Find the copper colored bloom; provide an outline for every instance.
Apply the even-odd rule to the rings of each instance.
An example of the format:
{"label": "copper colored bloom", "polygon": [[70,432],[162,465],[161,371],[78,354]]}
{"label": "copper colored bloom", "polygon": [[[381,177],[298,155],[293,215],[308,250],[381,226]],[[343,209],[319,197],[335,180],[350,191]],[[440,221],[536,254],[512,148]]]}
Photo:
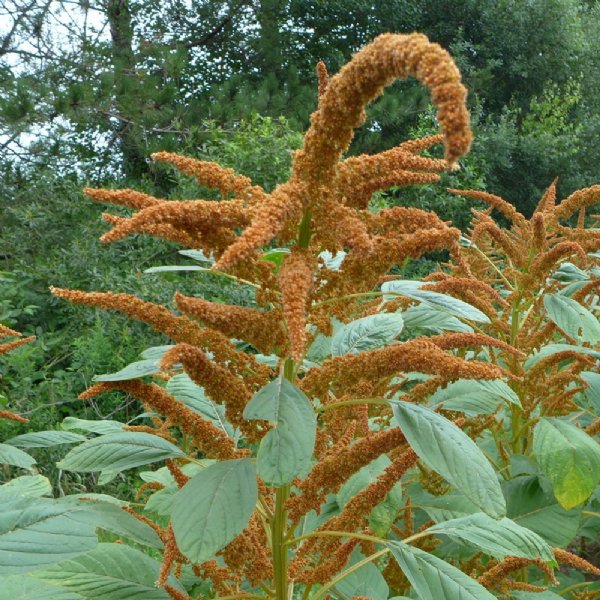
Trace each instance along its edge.
{"label": "copper colored bloom", "polygon": [[255,422],[246,421],[242,415],[244,409],[251,397],[251,393],[241,379],[232,374],[230,370],[213,362],[206,354],[197,348],[188,344],[179,344],[167,352],[162,359],[161,365],[167,370],[177,363],[181,363],[184,369],[195,383],[203,387],[207,395],[216,402],[225,406],[225,415],[232,425],[239,427],[248,433]]}
{"label": "copper colored bloom", "polygon": [[233,169],[223,167],[217,163],[209,161],[202,161],[167,152],[158,152],[151,155],[154,161],[167,162],[172,164],[181,172],[196,177],[199,185],[219,190],[222,195],[235,194],[241,197],[250,193],[257,193],[260,188],[253,186],[251,180],[247,177],[235,173]]}
{"label": "copper colored bloom", "polygon": [[23,345],[35,340],[35,336],[31,336],[29,337],[0,344],[0,355],[5,354]]}
{"label": "copper colored bloom", "polygon": [[191,436],[195,445],[209,457],[227,459],[235,457],[238,453],[233,442],[226,433],[201,417],[181,402],[172,397],[161,387],[156,384],[147,384],[137,380],[116,382],[105,382],[94,385],[79,396],[83,401],[110,390],[122,390],[143,401],[163,416],[167,417],[185,433]]}
{"label": "copper colored bloom", "polygon": [[24,423],[28,422],[28,419],[19,415],[13,413],[9,411],[4,410],[0,410],[0,419],[4,419],[11,420]]}
{"label": "copper colored bloom", "polygon": [[285,333],[281,325],[282,314],[280,310],[264,311],[236,306],[210,302],[201,298],[191,298],[176,292],[174,299],[177,308],[187,315],[199,320],[205,325],[219,331],[228,337],[244,340],[252,345],[260,352],[268,354],[275,348],[281,348],[285,341]]}
{"label": "copper colored bloom", "polygon": [[415,371],[430,374],[442,375],[452,380],[461,378],[476,379],[495,379],[504,375],[505,371],[495,365],[476,361],[466,361],[446,353],[434,343],[424,338],[420,338],[399,344],[394,344],[385,348],[363,352],[357,355],[345,355],[326,360],[320,368],[316,367],[310,370],[302,382],[302,386],[305,391],[320,397],[326,393],[330,385],[351,385],[362,379],[370,380],[394,376],[400,373]]}
{"label": "copper colored bloom", "polygon": [[114,190],[106,189],[84,188],[83,192],[90,198],[95,201],[115,204],[125,206],[136,209],[141,209],[161,204],[165,201],[143,193],[130,189],[124,189]]}
{"label": "copper colored bloom", "polygon": [[312,261],[308,252],[294,251],[284,259],[279,276],[279,280],[282,293],[283,312],[289,336],[292,358],[297,361],[301,360],[304,353],[307,338],[306,329],[306,314],[312,286]]}

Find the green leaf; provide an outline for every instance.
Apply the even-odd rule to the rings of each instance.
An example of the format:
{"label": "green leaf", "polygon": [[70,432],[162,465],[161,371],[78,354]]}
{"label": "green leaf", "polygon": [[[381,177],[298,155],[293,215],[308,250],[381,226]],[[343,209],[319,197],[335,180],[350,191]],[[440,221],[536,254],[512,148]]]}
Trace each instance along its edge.
{"label": "green leaf", "polygon": [[399,295],[405,296],[421,302],[439,310],[457,317],[464,318],[477,322],[490,323],[489,319],[482,311],[463,301],[446,294],[420,289],[428,283],[409,280],[395,280],[383,283],[381,288],[384,293],[384,300],[393,300]]}
{"label": "green leaf", "polygon": [[261,441],[257,455],[257,473],[267,485],[281,486],[291,482],[296,476],[305,476],[311,468],[311,462],[316,436],[316,418],[311,402],[304,393],[282,376],[269,383],[255,394],[244,410],[244,419],[263,419],[273,422],[273,427]]}
{"label": "green leaf", "polygon": [[152,267],[142,271],[147,274],[166,272],[183,272],[187,271],[206,272],[211,272],[210,268],[201,267],[192,265],[167,265],[163,266]]}
{"label": "green leaf", "polygon": [[10,439],[5,442],[11,445],[23,448],[51,447],[57,445],[81,442],[87,439],[85,436],[66,431],[52,431],[46,431],[34,432],[16,436]]}
{"label": "green leaf", "polygon": [[50,481],[45,477],[41,475],[27,475],[12,479],[8,482],[0,487],[0,495],[7,493],[14,495],[37,497],[47,496],[52,494],[52,487]]}
{"label": "green leaf", "polygon": [[[377,479],[391,463],[390,459],[385,455],[381,455],[356,473],[341,487],[336,496],[336,500],[340,508],[344,507],[353,497]],[[382,537],[387,533],[394,522],[402,503],[402,485],[398,481],[388,494],[385,500],[373,508],[369,518],[370,525],[375,534]]]}
{"label": "green leaf", "polygon": [[475,443],[453,423],[440,415],[420,405],[399,401],[392,403],[395,416],[410,445],[428,467],[439,474],[469,499],[482,511],[496,519],[506,515],[506,507],[496,473],[487,459]]}
{"label": "green leaf", "polygon": [[75,430],[86,431],[101,434],[107,434],[121,432],[124,425],[124,423],[112,420],[91,420],[81,419],[74,417],[66,417],[61,424],[61,428],[67,430]]}
{"label": "green leaf", "polygon": [[508,556],[514,556],[535,559],[540,558],[547,562],[554,562],[554,556],[549,546],[539,535],[507,518],[496,520],[483,513],[478,513],[471,515],[454,519],[440,523],[428,528],[427,531],[447,535],[452,538],[473,544],[491,556],[500,560]]}
{"label": "green leaf", "polygon": [[11,575],[2,577],[2,588],[0,591],[0,600],[81,600],[83,597],[73,592],[51,585],[27,575]]}
{"label": "green leaf", "polygon": [[100,501],[92,501],[87,500],[81,500],[75,505],[83,511],[83,513],[80,518],[86,520],[97,528],[103,529],[109,531],[143,545],[159,549],[163,547],[162,542],[153,528],[122,509],[121,507],[111,503]]}
{"label": "green leaf", "polygon": [[183,250],[179,250],[178,253],[184,256],[191,258],[200,262],[214,263],[214,259],[207,257],[205,253],[201,250],[189,249],[185,249]]}
{"label": "green leaf", "polygon": [[122,432],[102,436],[89,440],[71,450],[57,465],[61,469],[81,472],[106,471],[114,472],[170,458],[180,457],[185,455],[178,447],[158,436],[152,434],[140,432]]}
{"label": "green leaf", "polygon": [[94,525],[87,522],[83,512],[67,505],[62,505],[50,499],[34,498],[19,496],[3,496],[0,514],[0,573],[17,573],[31,571],[89,551],[96,546],[97,542]]}
{"label": "green leaf", "polygon": [[336,495],[336,500],[340,508],[344,508],[347,503],[356,495],[377,479],[392,462],[386,455],[381,455],[370,463],[357,472],[344,483]]}
{"label": "green leaf", "polygon": [[332,356],[338,356],[349,354],[354,354],[388,345],[401,333],[404,323],[400,313],[382,313],[367,316],[351,322],[338,329],[332,339],[331,346]]}
{"label": "green leaf", "polygon": [[206,468],[185,484],[178,493],[173,504],[172,513],[172,524],[178,546],[185,556],[195,563],[201,563],[212,558],[216,553],[236,537],[246,527],[255,507],[258,496],[255,466],[251,459],[237,459],[216,463]]}
{"label": "green leaf", "polygon": [[543,299],[545,308],[551,320],[568,336],[573,339],[578,343],[588,342],[592,344],[597,344],[600,340],[600,322],[596,316],[574,299],[558,294],[546,294]]}
{"label": "green leaf", "polygon": [[[151,494],[146,503],[144,510],[148,512],[155,512],[166,517],[170,515],[174,498],[180,489],[167,467],[163,467],[157,471],[140,473],[141,478],[145,481],[156,481],[163,484],[165,487]],[[204,467],[194,463],[188,463],[180,468],[190,478],[196,475],[201,470],[215,461],[209,460],[204,460]]]}
{"label": "green leaf", "polygon": [[[335,589],[348,598],[352,598],[356,596],[363,596],[375,600],[387,600],[389,593],[389,587],[379,569],[372,563],[367,563],[352,573],[336,584]],[[349,561],[349,566],[355,564],[365,558],[358,549],[355,549]]]}
{"label": "green leaf", "polygon": [[534,430],[533,450],[541,470],[551,482],[555,496],[563,508],[568,510],[586,501],[591,495],[600,481],[600,446],[595,440],[573,424],[567,421],[555,418],[544,418],[539,421]]}
{"label": "green leaf", "polygon": [[148,348],[141,353],[141,358],[148,360],[160,361],[163,357],[166,352],[171,349],[175,347],[173,344],[166,345],[156,346]]}
{"label": "green leaf", "polygon": [[427,305],[422,304],[417,306],[411,306],[407,310],[402,312],[405,328],[416,334],[430,335],[444,331],[451,331],[463,333],[473,333],[473,328],[459,320],[458,318]]}
{"label": "green leaf", "polygon": [[507,501],[507,516],[517,523],[535,532],[552,546],[561,547],[567,546],[575,537],[579,528],[581,519],[581,508],[567,511],[559,505],[551,492],[543,490],[537,477],[520,477],[504,483],[504,490]]}
{"label": "green leaf", "polygon": [[542,359],[557,353],[567,351],[574,351],[582,354],[591,356],[600,360],[600,352],[583,346],[579,346],[561,343],[556,343],[554,344],[548,344],[542,347],[538,352],[527,359],[524,364],[525,369],[530,369],[538,363]]}
{"label": "green leaf", "polygon": [[25,469],[30,469],[36,462],[36,460],[28,454],[21,450],[11,445],[0,443],[0,464],[5,464],[19,467]]}
{"label": "green leaf", "polygon": [[474,514],[478,512],[479,508],[463,495],[455,493],[451,493],[439,496],[434,496],[425,492],[420,487],[410,490],[411,503],[416,506],[422,509],[437,523]]}
{"label": "green leaf", "polygon": [[600,373],[597,373],[589,371],[583,371],[578,375],[588,384],[588,388],[582,393],[595,410],[600,412]]}
{"label": "green leaf", "polygon": [[321,333],[318,333],[308,349],[306,356],[308,360],[320,363],[327,358],[331,356],[331,350],[332,338]]}
{"label": "green leaf", "polygon": [[388,545],[392,553],[420,600],[495,600],[494,596],[476,581],[459,570],[441,559],[428,553],[399,541],[389,541]]}
{"label": "green leaf", "polygon": [[[96,548],[87,554],[60,563],[35,574],[37,578],[50,583],[55,583],[76,593],[89,600],[171,600],[170,595],[162,588],[157,588],[155,584],[160,570],[160,563],[138,550],[123,544],[99,544]],[[181,592],[184,591],[180,583],[172,576],[168,580],[168,584]]]}
{"label": "green leaf", "polygon": [[477,381],[473,380],[460,379],[451,383],[444,389],[436,391],[430,399],[429,405],[432,409],[443,404],[445,410],[460,411],[469,416],[494,413],[499,404],[506,402],[520,406],[520,401],[516,393],[502,380]]}
{"label": "green leaf", "polygon": [[225,419],[225,408],[209,399],[204,392],[203,388],[199,386],[186,374],[182,373],[171,378],[166,385],[166,391],[189,408],[203,417],[217,427],[221,429],[231,437],[235,435],[234,429],[230,423]]}
{"label": "green leaf", "polygon": [[146,359],[139,361],[133,362],[117,372],[108,374],[98,375],[93,378],[94,381],[99,382],[109,382],[129,380],[139,378],[150,375],[156,374],[161,372],[158,359]]}
{"label": "green leaf", "polygon": [[283,262],[284,258],[290,254],[290,250],[286,248],[276,248],[270,250],[266,252],[261,256],[261,260],[266,260],[274,263],[277,269],[280,267]]}

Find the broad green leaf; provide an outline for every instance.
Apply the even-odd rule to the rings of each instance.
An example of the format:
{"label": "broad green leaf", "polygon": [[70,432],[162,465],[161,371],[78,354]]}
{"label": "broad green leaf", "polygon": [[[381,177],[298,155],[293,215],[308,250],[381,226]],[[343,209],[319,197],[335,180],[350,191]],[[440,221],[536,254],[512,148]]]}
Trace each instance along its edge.
{"label": "broad green leaf", "polygon": [[402,312],[405,328],[415,333],[421,333],[427,335],[438,333],[445,331],[451,331],[463,333],[473,333],[473,328],[451,315],[428,305],[421,304],[417,306],[411,306],[407,310]]}
{"label": "broad green leaf", "polygon": [[91,432],[98,434],[107,434],[121,432],[124,425],[124,423],[112,420],[91,420],[81,419],[74,417],[66,417],[61,424],[61,428],[69,431],[76,430]]}
{"label": "broad green leaf", "polygon": [[316,417],[311,403],[304,393],[282,376],[269,383],[255,394],[244,410],[244,419],[264,419],[272,422],[273,427],[261,441],[257,455],[257,473],[267,485],[281,486],[291,482],[296,476],[305,476],[311,468],[311,461],[316,435]]}
{"label": "broad green leaf", "polygon": [[106,471],[114,472],[170,458],[180,457],[185,455],[178,447],[158,436],[152,434],[140,432],[122,432],[102,436],[89,440],[71,450],[57,465],[61,469],[81,472]]}
{"label": "broad green leaf", "polygon": [[331,350],[332,338],[321,333],[318,333],[314,340],[311,344],[306,355],[308,360],[320,363],[327,358],[331,356]]}
{"label": "broad green leaf", "polygon": [[456,493],[451,493],[439,496],[434,496],[425,492],[420,487],[415,489],[410,490],[411,503],[415,506],[424,510],[428,515],[432,519],[437,523],[474,514],[480,511],[477,506],[464,496]]}
{"label": "broad green leaf", "polygon": [[428,467],[438,473],[484,512],[495,518],[500,518],[506,514],[506,507],[496,473],[487,459],[475,443],[461,430],[447,419],[425,407],[415,404],[399,401],[392,403],[395,416],[410,445]]}
{"label": "broad green leaf", "polygon": [[89,551],[96,546],[97,542],[94,526],[87,521],[82,511],[67,505],[62,505],[50,499],[35,498],[19,496],[3,496],[0,514],[0,573],[17,573],[31,571]]}
{"label": "broad green leaf", "polygon": [[506,402],[520,406],[520,401],[516,393],[502,380],[479,381],[473,380],[460,379],[451,383],[444,389],[436,391],[431,398],[429,403],[432,409],[443,404],[445,410],[461,411],[469,416],[494,413],[499,404]]}
{"label": "broad green leaf", "polygon": [[97,528],[113,532],[121,537],[126,537],[137,543],[159,549],[163,547],[162,542],[153,528],[122,509],[121,507],[111,503],[100,501],[81,500],[76,504],[83,512],[80,518],[86,520]]}
{"label": "broad green leaf", "polygon": [[0,464],[5,464],[19,467],[25,469],[30,469],[36,462],[36,460],[28,454],[18,448],[11,445],[0,443]]}
{"label": "broad green leaf", "polygon": [[246,527],[255,507],[258,496],[255,465],[251,459],[237,459],[215,463],[203,470],[188,482],[178,493],[173,504],[172,513],[172,524],[178,546],[185,556],[195,563],[201,563],[212,558],[216,553],[236,537]]}
{"label": "broad green leaf", "polygon": [[332,339],[331,344],[332,356],[338,356],[349,354],[354,354],[388,345],[402,332],[404,322],[400,313],[382,313],[367,316],[351,322],[338,329]]}
{"label": "broad green leaf", "polygon": [[37,497],[47,496],[52,494],[52,487],[50,481],[45,477],[41,475],[27,475],[12,479],[5,484],[0,486],[0,495],[7,493],[14,495]]}
{"label": "broad green leaf", "polygon": [[203,417],[232,437],[235,435],[233,426],[225,419],[225,408],[221,405],[217,404],[207,397],[202,387],[198,386],[187,374],[183,373],[171,378],[166,385],[166,391],[178,400],[182,402],[189,408]]}
{"label": "broad green leaf", "polygon": [[[57,584],[89,600],[171,600],[171,596],[162,588],[157,588],[155,584],[160,570],[160,563],[138,550],[123,544],[99,544],[94,550],[71,560],[67,560],[38,572],[34,576],[44,581]],[[181,592],[184,591],[180,583],[172,576],[168,580],[168,584]]]}
{"label": "broad green leaf", "polygon": [[108,503],[121,507],[130,505],[125,501],[106,494],[97,493],[81,492],[83,493],[68,495],[60,498],[61,505],[68,503],[73,506],[80,507],[81,505],[81,501],[86,502],[91,500],[94,501]]}
{"label": "broad green leaf", "polygon": [[560,343],[554,343],[552,344],[548,344],[542,347],[538,352],[527,359],[524,364],[525,369],[529,369],[536,365],[542,359],[557,353],[565,351],[575,351],[582,354],[591,356],[600,360],[600,352],[587,347]]}
{"label": "broad green leaf", "polygon": [[10,575],[2,577],[2,586],[0,590],[0,600],[82,600],[83,597],[75,593],[39,580],[27,575]]}
{"label": "broad green leaf", "polygon": [[27,448],[50,447],[57,445],[81,442],[87,439],[85,436],[67,431],[44,431],[28,433],[16,436],[5,442],[16,447]]}
{"label": "broad green leaf", "polygon": [[597,373],[589,371],[583,371],[578,375],[587,383],[588,387],[583,393],[583,394],[588,401],[595,409],[595,410],[600,412],[600,373]]}
{"label": "broad green leaf", "polygon": [[574,299],[558,294],[546,294],[543,299],[545,308],[551,320],[566,334],[578,343],[588,342],[592,344],[597,344],[600,340],[600,322],[596,316]]}
{"label": "broad green leaf", "polygon": [[384,300],[391,300],[400,295],[408,297],[433,307],[441,311],[457,317],[464,318],[477,322],[490,323],[489,319],[482,311],[463,301],[446,294],[420,289],[428,283],[419,281],[405,280],[395,280],[383,283],[381,288],[384,293]]}
{"label": "broad green leaf", "polygon": [[[372,563],[367,563],[352,573],[336,584],[335,588],[347,598],[352,598],[358,596],[368,597],[373,600],[387,600],[389,593],[389,587],[379,569]],[[347,566],[353,565],[365,558],[358,549],[355,549]]]}
{"label": "broad green leaf", "polygon": [[169,345],[164,345],[152,347],[148,348],[141,353],[141,357],[146,360],[150,360],[159,361],[163,358],[164,354],[169,350],[175,347],[175,346],[171,344]]}
{"label": "broad green leaf", "polygon": [[443,560],[419,549],[398,541],[389,541],[388,545],[392,553],[420,600],[496,600],[494,596],[476,581]]}
{"label": "broad green leaf", "polygon": [[547,562],[554,562],[554,556],[548,544],[537,534],[507,518],[496,520],[483,513],[479,513],[443,522],[430,527],[426,531],[447,535],[453,538],[473,544],[494,558],[501,559],[510,556],[535,559],[540,558]]}
{"label": "broad green leaf", "polygon": [[[382,455],[355,473],[341,488],[336,495],[337,503],[341,509],[357,494],[378,478],[392,462],[386,455]],[[373,508],[369,518],[370,528],[378,535],[382,537],[387,533],[394,522],[402,505],[402,488],[399,481],[388,494],[385,500]]]}
{"label": "broad green leaf", "polygon": [[552,278],[562,282],[584,281],[588,279],[588,274],[572,263],[568,262],[560,264],[559,268],[554,271]]}
{"label": "broad green leaf", "polygon": [[133,362],[117,372],[108,374],[98,375],[93,378],[94,381],[99,382],[109,382],[129,380],[160,373],[161,369],[159,365],[159,361],[155,359],[146,359],[139,361]]}
{"label": "broad green leaf", "polygon": [[[144,510],[148,512],[155,512],[164,516],[170,516],[173,502],[176,495],[180,489],[168,469],[164,467],[156,471],[140,473],[140,475],[144,481],[157,481],[166,487],[153,493],[147,500]],[[180,468],[190,478],[197,474],[200,470],[213,462],[207,460],[204,467],[194,463],[189,463]]]}
{"label": "broad green leaf", "polygon": [[577,534],[581,519],[581,508],[574,509],[567,511],[560,506],[550,491],[545,491],[541,486],[537,477],[518,477],[504,483],[504,490],[507,501],[507,516],[517,523],[535,532],[552,546],[565,547],[574,539]]}
{"label": "broad green leaf", "polygon": [[586,501],[591,495],[600,481],[600,445],[590,436],[570,422],[556,418],[544,418],[539,421],[534,430],[533,450],[541,470],[551,482],[555,496],[563,508],[568,510]]}

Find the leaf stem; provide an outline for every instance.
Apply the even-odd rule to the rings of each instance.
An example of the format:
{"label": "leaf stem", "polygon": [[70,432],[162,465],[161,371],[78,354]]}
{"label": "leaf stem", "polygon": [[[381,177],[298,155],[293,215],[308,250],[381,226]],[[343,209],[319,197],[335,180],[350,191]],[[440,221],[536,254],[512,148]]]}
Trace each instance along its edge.
{"label": "leaf stem", "polygon": [[389,550],[389,548],[385,548],[354,564],[347,569],[343,571],[333,578],[327,583],[313,596],[311,600],[318,600],[326,594],[329,589],[330,589],[346,577],[362,567],[363,566],[385,555]]}

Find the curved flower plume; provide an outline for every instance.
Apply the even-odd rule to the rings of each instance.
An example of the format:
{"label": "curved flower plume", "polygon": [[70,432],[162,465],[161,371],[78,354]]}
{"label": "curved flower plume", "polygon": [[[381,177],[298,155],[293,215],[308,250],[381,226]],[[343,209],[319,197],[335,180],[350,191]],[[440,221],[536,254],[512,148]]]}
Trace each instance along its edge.
{"label": "curved flower plume", "polygon": [[[207,251],[216,257],[215,269],[239,274],[242,263],[255,261],[259,250],[275,239],[283,244],[295,239],[298,225],[305,219],[309,232],[303,245],[334,251],[349,249],[366,259],[381,253],[378,233],[369,227],[366,208],[373,192],[395,186],[437,182],[440,172],[448,169],[469,149],[472,138],[466,104],[466,89],[461,83],[459,71],[448,53],[421,34],[384,34],[359,52],[336,76],[329,78],[324,64],[318,64],[319,101],[301,150],[294,157],[290,179],[268,194],[246,177],[213,162],[196,160],[165,152],[153,154],[155,160],[170,163],[181,172],[195,177],[200,185],[220,191],[223,201],[196,200],[185,202],[165,201],[129,190],[85,190],[93,199],[124,205],[139,210],[132,218],[104,217],[114,227],[101,238],[106,242],[115,241],[129,234],[149,233]],[[382,93],[384,87],[396,79],[414,76],[430,90],[442,134],[408,142],[374,156],[365,155],[341,160],[351,141],[354,131],[365,119],[364,107]],[[419,156],[419,152],[443,141],[445,148],[445,160]],[[406,258],[396,249],[383,252],[397,262]],[[259,278],[255,283],[263,288],[272,284]],[[386,260],[381,266],[383,270],[390,266]]]}

